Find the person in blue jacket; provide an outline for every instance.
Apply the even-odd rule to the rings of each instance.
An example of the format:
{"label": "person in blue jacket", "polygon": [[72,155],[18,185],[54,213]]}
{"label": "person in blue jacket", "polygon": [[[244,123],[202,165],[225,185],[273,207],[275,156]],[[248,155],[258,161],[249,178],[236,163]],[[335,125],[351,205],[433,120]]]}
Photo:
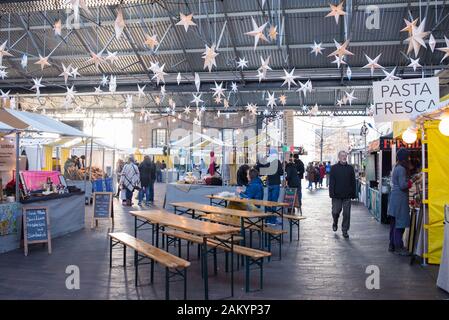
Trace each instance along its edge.
{"label": "person in blue jacket", "polygon": [[239,193],[240,197],[244,198],[253,199],[263,200],[264,194],[264,189],[262,181],[259,176],[259,171],[253,168],[249,170],[249,177],[250,181],[245,191]]}

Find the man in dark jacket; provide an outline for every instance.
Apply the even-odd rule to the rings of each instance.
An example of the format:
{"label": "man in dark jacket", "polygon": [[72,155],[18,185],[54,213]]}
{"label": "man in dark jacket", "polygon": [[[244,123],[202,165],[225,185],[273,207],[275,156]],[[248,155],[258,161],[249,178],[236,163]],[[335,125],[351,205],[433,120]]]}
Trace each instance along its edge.
{"label": "man in dark jacket", "polygon": [[338,221],[341,211],[343,210],[342,232],[344,238],[349,238],[348,232],[350,225],[350,221],[351,199],[356,198],[356,187],[355,172],[353,167],[347,163],[347,152],[341,150],[338,155],[339,162],[331,167],[330,175],[329,194],[332,199],[333,232],[337,231],[338,227]]}
{"label": "man in dark jacket", "polygon": [[299,156],[296,152],[293,156],[294,160],[294,163],[296,167],[299,179],[299,185],[297,188],[297,194],[298,198],[299,208],[302,215],[301,203],[302,205],[302,188],[301,181],[304,177],[305,169],[304,163],[299,159]]}
{"label": "man in dark jacket", "polygon": [[139,192],[139,205],[141,205],[143,199],[143,195],[145,194],[146,200],[146,205],[148,206],[154,202],[154,183],[156,179],[156,167],[154,163],[149,156],[145,156],[143,162],[139,166],[140,179],[142,188]]}

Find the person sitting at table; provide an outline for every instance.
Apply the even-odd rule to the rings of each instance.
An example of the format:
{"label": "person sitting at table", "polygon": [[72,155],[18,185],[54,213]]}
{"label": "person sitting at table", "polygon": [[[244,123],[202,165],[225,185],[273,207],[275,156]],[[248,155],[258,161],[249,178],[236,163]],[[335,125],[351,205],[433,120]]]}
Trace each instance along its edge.
{"label": "person sitting at table", "polygon": [[237,171],[237,185],[240,186],[247,186],[249,182],[248,179],[248,172],[250,169],[249,165],[245,164],[241,165]]}
{"label": "person sitting at table", "polygon": [[239,192],[239,196],[242,198],[252,199],[263,200],[264,194],[264,189],[262,181],[259,176],[259,172],[255,169],[254,168],[249,170],[249,179],[250,181],[245,191],[241,192]]}

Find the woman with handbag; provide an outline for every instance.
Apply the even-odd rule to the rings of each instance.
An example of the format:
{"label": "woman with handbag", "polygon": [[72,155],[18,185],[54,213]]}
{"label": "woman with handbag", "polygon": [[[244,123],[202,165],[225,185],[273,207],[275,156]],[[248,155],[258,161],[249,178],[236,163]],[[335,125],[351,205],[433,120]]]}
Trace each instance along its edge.
{"label": "woman with handbag", "polygon": [[126,206],[132,206],[132,199],[134,190],[140,190],[140,175],[139,170],[134,160],[134,156],[130,155],[127,162],[124,166],[121,174],[120,183],[122,187],[126,193]]}

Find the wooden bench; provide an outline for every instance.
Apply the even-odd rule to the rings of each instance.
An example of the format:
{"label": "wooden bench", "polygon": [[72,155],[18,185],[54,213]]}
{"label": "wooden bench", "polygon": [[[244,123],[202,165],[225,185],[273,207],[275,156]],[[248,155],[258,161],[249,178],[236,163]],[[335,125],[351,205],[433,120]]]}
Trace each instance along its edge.
{"label": "wooden bench", "polygon": [[131,247],[134,251],[135,281],[135,286],[137,286],[138,278],[138,270],[139,262],[144,259],[150,259],[151,263],[151,274],[150,278],[152,284],[154,277],[154,260],[165,267],[165,281],[166,299],[169,300],[169,283],[171,278],[178,276],[182,278],[184,282],[184,299],[186,299],[187,293],[187,269],[190,265],[190,262],[151,245],[126,233],[120,232],[115,233],[109,233],[110,241],[110,268],[112,268],[112,251],[113,247],[119,244],[123,245],[123,260],[125,268],[126,266],[126,247]]}
{"label": "wooden bench", "polygon": [[[260,250],[237,245],[233,245],[232,251],[236,254],[246,258],[245,268],[246,272],[245,281],[245,287],[247,293],[250,289],[250,266],[255,264],[259,267],[260,273],[260,289],[263,289],[263,259],[271,256],[270,252]],[[167,250],[169,249],[168,244],[177,239],[199,244],[203,244],[203,239],[198,236],[181,231],[173,230],[167,230],[162,232],[167,238],[166,242],[167,244]],[[231,246],[226,244],[225,242],[212,239],[207,240],[207,245],[212,248],[214,256],[214,273],[217,274],[217,267],[216,248],[224,251],[226,255],[226,272],[228,272],[228,253],[231,252]]]}
{"label": "wooden bench", "polygon": [[306,219],[306,217],[294,215],[288,215],[284,214],[283,217],[288,220],[289,224],[290,232],[290,242],[292,242],[292,233],[293,225],[297,226],[297,239],[299,242],[300,236],[300,221]]}

